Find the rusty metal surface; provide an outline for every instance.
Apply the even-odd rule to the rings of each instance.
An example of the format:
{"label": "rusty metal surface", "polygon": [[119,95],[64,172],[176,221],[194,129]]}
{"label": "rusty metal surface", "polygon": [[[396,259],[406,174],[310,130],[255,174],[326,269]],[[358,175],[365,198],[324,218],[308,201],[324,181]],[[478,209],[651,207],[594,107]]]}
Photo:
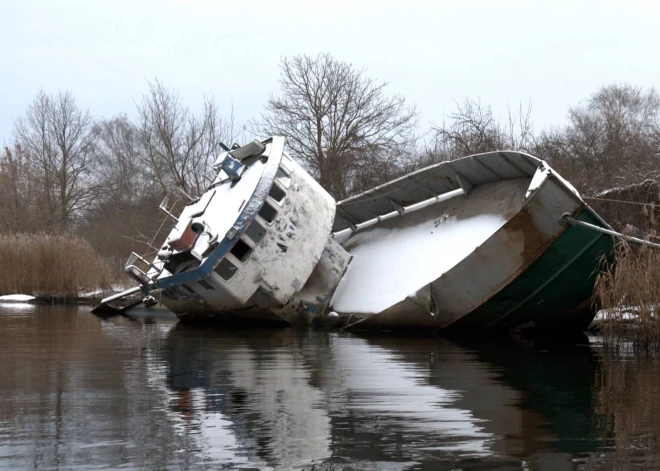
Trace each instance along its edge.
{"label": "rusty metal surface", "polygon": [[198,235],[192,229],[192,219],[190,219],[186,227],[179,236],[178,238],[169,240],[168,242],[170,246],[173,249],[177,251],[182,251],[190,249],[194,244],[196,240]]}
{"label": "rusty metal surface", "polygon": [[442,327],[447,326],[460,319],[487,301],[524,272],[556,239],[567,227],[559,222],[562,209],[572,213],[581,209],[584,205],[557,180],[548,179],[515,216],[483,245],[479,247],[462,262],[432,284],[432,289],[436,299],[441,308],[440,315]]}
{"label": "rusty metal surface", "polygon": [[[504,198],[510,201],[502,206],[503,215],[508,222],[456,265],[444,273],[438,273],[438,277],[429,284],[431,295],[428,300],[424,297],[417,299],[408,298],[378,313],[355,313],[338,311],[345,323],[350,318],[361,323],[354,328],[395,327],[434,329],[446,327],[459,320],[484,303],[524,272],[567,227],[559,221],[562,212],[575,213],[585,207],[584,203],[558,179],[548,178],[528,200],[524,200],[525,186],[519,188],[518,197],[511,199],[511,194],[502,193],[502,182],[484,185],[475,197],[480,200],[486,195],[493,200]],[[413,214],[379,223],[376,227],[405,224],[404,220],[410,218]],[[411,301],[418,305],[417,314],[413,316],[406,313],[411,307]],[[452,247],[446,247],[448,251],[456,249]],[[344,246],[351,246],[350,242]]]}
{"label": "rusty metal surface", "polygon": [[358,195],[342,201],[337,205],[337,213],[332,232],[337,232],[386,214],[396,210],[396,206],[406,207],[447,192],[461,188],[459,178],[473,187],[500,180],[532,177],[540,164],[540,160],[525,153],[506,151],[500,151],[475,155],[448,162],[444,162],[422,169]]}

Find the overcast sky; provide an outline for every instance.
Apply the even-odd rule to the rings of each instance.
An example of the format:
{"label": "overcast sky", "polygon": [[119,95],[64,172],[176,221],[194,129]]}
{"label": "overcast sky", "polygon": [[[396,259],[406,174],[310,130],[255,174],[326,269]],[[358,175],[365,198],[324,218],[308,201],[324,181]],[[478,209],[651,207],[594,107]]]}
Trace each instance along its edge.
{"label": "overcast sky", "polygon": [[237,117],[242,121],[258,114],[270,93],[278,91],[278,63],[282,55],[330,53],[336,58],[367,69],[368,76],[388,82],[390,93],[400,93],[420,109],[424,129],[452,111],[455,100],[477,96],[499,114],[531,99],[536,128],[563,123],[568,106],[585,98],[603,84],[626,81],[643,87],[660,85],[660,3],[652,1],[474,1],[321,1],[140,1],[63,0],[59,1],[0,0],[0,144],[9,141],[14,123],[40,88],[50,93],[71,89],[80,104],[100,118],[123,112],[132,113],[149,79],[159,78],[166,86],[176,88],[191,107],[199,107],[205,94],[214,96],[223,109],[233,103]]}

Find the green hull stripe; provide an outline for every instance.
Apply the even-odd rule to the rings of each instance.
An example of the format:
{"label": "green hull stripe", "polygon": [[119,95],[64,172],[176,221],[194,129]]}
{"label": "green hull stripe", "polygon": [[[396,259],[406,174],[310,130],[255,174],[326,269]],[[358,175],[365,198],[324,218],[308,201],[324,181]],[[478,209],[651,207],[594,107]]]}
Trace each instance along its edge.
{"label": "green hull stripe", "polygon": [[[557,329],[568,327],[584,328],[593,318],[594,312],[588,305],[592,295],[599,262],[605,254],[611,261],[613,250],[613,240],[611,236],[599,234],[594,237],[595,231],[579,226],[569,226],[537,259],[514,280],[476,309],[449,328],[511,327],[532,322],[538,327]],[[589,209],[585,209],[576,218],[602,227],[604,223]]]}
{"label": "green hull stripe", "polygon": [[559,276],[563,274],[563,272],[574,264],[576,260],[580,257],[596,243],[601,239],[600,235],[597,236],[565,264],[533,292],[519,304],[505,313],[488,326],[491,327],[516,310],[530,301],[531,299],[542,291]]}

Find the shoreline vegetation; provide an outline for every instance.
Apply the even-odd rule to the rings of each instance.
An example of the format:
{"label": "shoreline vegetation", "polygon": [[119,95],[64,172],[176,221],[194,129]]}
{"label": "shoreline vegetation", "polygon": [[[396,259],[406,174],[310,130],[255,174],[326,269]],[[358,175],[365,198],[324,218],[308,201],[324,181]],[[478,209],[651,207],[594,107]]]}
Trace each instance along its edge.
{"label": "shoreline vegetation", "polygon": [[[5,268],[0,274],[0,297],[19,294],[35,298],[20,302],[72,304],[76,303],[95,304],[108,295],[122,291],[128,288],[124,275],[96,253],[85,239],[76,235],[21,234],[5,235],[0,234],[0,258],[4,263]],[[660,317],[656,316],[656,306],[660,305],[660,250],[644,246],[632,246],[623,241],[616,244],[613,264],[602,264],[594,289],[594,306],[598,306],[599,311],[596,319],[589,330],[599,333],[608,347],[631,349],[638,353],[651,353],[660,351]]]}
{"label": "shoreline vegetation", "polygon": [[0,234],[0,258],[4,267],[0,273],[0,295],[27,294],[36,297],[32,302],[76,302],[82,298],[92,302],[106,293],[113,291],[114,287],[120,281],[108,263],[98,256],[89,243],[81,237],[73,234],[63,234],[59,235],[18,233],[20,234]]}
{"label": "shoreline vegetation", "polygon": [[643,246],[632,246],[625,242],[619,242],[615,249],[615,263],[604,268],[598,276],[594,290],[594,300],[600,307],[599,331],[609,345],[619,348],[624,344],[639,353],[660,352],[660,319],[657,315],[657,306],[660,306],[660,249]]}

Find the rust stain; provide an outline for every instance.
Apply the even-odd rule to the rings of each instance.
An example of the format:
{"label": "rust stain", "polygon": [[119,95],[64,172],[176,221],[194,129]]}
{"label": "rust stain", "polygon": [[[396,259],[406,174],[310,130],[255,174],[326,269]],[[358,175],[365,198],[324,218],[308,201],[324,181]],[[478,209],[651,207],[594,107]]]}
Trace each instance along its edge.
{"label": "rust stain", "polygon": [[503,226],[503,228],[509,238],[513,240],[522,238],[523,245],[522,256],[524,262],[533,258],[538,251],[544,247],[548,237],[539,230],[534,224],[531,217],[526,208],[523,208],[519,213]]}
{"label": "rust stain", "polygon": [[[529,244],[525,238],[523,252],[524,257],[522,266],[503,283],[486,296],[483,299],[479,305],[483,304],[502,290],[529,268],[534,261],[551,245],[563,234],[566,228],[562,229],[552,237],[545,235],[532,225],[530,220],[529,224],[534,230],[525,230],[521,231],[523,235],[531,235]],[[509,235],[515,234],[514,224],[519,224],[523,221],[531,219],[525,208],[519,213],[521,218],[515,217],[506,224],[503,228]],[[535,233],[541,237],[541,242],[539,246],[534,241],[535,237],[531,233]],[[577,208],[573,214],[575,218],[583,208]],[[532,255],[526,256],[527,252]],[[536,250],[532,250],[536,245]]]}

